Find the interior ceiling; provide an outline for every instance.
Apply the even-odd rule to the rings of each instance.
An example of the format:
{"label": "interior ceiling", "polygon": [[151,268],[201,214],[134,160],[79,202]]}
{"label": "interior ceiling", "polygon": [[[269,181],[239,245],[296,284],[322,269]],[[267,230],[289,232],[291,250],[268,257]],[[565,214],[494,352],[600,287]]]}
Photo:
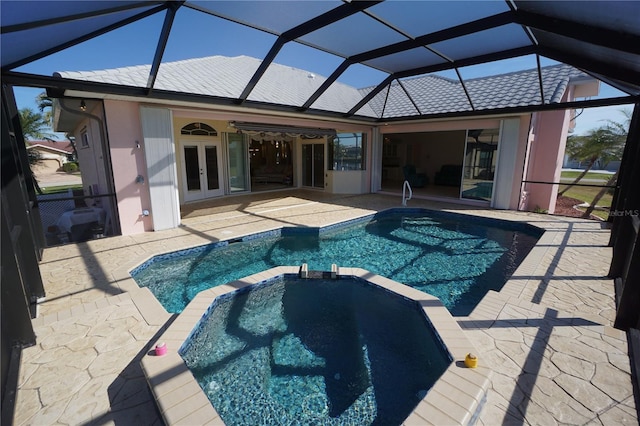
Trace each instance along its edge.
{"label": "interior ceiling", "polygon": [[[388,77],[343,116],[356,118],[359,109],[398,79],[453,69],[465,86],[458,68],[527,55],[536,55],[539,70],[540,56],[574,66],[627,94],[625,103],[637,103],[640,98],[640,1],[318,1],[3,1],[1,19],[1,68],[4,81],[10,84],[44,87],[54,93],[57,88],[117,95],[204,102],[214,104],[241,105],[326,115],[332,113],[312,110],[310,106],[353,64],[361,64],[387,73]],[[153,89],[175,16],[185,9],[207,14],[274,35],[276,40],[239,97],[225,98],[163,93]],[[145,87],[134,88],[18,73],[15,69],[57,52],[155,14],[163,14],[164,20]],[[303,106],[255,105],[248,98],[276,56],[287,43],[300,43],[342,58],[342,62]]]}

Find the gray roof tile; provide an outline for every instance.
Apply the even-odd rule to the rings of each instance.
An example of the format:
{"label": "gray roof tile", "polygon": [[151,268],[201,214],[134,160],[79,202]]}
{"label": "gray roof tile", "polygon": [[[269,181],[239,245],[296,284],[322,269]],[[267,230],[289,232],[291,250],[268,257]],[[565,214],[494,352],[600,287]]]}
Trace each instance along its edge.
{"label": "gray roof tile", "polygon": [[[540,90],[537,70],[533,69],[492,76],[465,80],[465,86],[476,110],[493,109],[540,104]],[[428,75],[401,80],[403,85],[420,110],[420,114],[434,114],[465,111],[470,111],[472,108],[460,82],[435,75]],[[587,76],[584,73],[568,65],[561,64],[542,68],[542,76],[545,99],[545,103],[555,103],[560,101],[571,78]],[[400,86],[395,80],[391,85],[392,89],[387,98],[387,89],[378,93],[369,103],[379,118],[384,113],[384,117],[401,117],[406,115],[406,95],[392,88]],[[372,87],[359,90],[363,96],[370,92]]]}
{"label": "gray roof tile", "polygon": [[[261,63],[259,59],[246,56],[229,57],[213,56],[165,63],[160,66],[155,85],[155,89],[230,98],[238,98]],[[370,102],[358,111],[358,115],[387,118],[468,111],[472,108],[460,82],[435,75],[427,75],[402,80],[402,86],[396,81],[376,95]],[[465,86],[476,110],[493,109],[541,104],[537,69],[465,80]],[[292,106],[302,106],[327,78],[298,68],[272,63],[249,96],[248,100]],[[146,87],[151,65],[142,65],[107,70],[55,73],[61,77],[131,86]],[[374,88],[358,89],[336,81],[311,107],[334,112],[347,112]],[[542,68],[545,103],[559,102],[564,94],[570,78],[586,76],[582,72],[570,66],[561,64]]]}

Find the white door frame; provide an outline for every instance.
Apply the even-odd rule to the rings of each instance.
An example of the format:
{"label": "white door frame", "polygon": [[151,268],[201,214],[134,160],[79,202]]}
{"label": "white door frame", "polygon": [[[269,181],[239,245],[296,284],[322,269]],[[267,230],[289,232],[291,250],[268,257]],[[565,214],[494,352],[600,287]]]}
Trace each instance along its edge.
{"label": "white door frame", "polygon": [[[222,148],[222,143],[218,140],[180,140],[179,146],[180,146],[181,176],[181,182],[183,193],[183,198],[185,202],[200,200],[224,195],[224,181],[222,161],[223,161]],[[188,191],[187,182],[187,174],[184,152],[184,148],[190,146],[196,146],[198,155],[198,164],[200,171],[200,189]],[[218,178],[219,185],[217,189],[207,190],[206,150],[209,147],[215,147],[216,151],[216,155]]]}

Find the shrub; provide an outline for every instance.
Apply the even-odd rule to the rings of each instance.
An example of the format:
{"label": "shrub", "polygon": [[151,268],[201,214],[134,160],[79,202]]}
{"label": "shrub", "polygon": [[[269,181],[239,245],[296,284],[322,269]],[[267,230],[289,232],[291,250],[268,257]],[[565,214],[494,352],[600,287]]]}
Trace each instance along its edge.
{"label": "shrub", "polygon": [[63,170],[67,173],[71,173],[75,172],[79,170],[79,167],[77,163],[75,162],[68,162],[63,165]]}

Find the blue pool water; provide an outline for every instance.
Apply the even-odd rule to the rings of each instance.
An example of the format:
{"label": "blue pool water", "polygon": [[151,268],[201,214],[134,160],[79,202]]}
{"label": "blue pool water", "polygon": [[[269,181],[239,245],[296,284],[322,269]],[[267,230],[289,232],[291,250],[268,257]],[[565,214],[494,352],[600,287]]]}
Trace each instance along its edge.
{"label": "blue pool water", "polygon": [[226,425],[399,425],[407,417],[452,361],[415,302],[408,300],[361,280],[352,278],[335,280],[303,279],[288,274],[242,292],[236,292],[218,299],[179,352]]}
{"label": "blue pool water", "polygon": [[407,209],[380,213],[365,220],[321,232],[316,229],[283,228],[281,235],[264,238],[249,238],[245,241],[219,246],[215,244],[157,257],[131,272],[138,285],[148,287],[169,312],[179,313],[196,294],[203,290],[250,275],[275,266],[308,264],[310,270],[330,270],[332,263],[344,267],[359,267],[427,292],[439,298],[453,315],[468,315],[488,290],[499,290],[542,235],[540,230],[529,225],[449,213]]}

